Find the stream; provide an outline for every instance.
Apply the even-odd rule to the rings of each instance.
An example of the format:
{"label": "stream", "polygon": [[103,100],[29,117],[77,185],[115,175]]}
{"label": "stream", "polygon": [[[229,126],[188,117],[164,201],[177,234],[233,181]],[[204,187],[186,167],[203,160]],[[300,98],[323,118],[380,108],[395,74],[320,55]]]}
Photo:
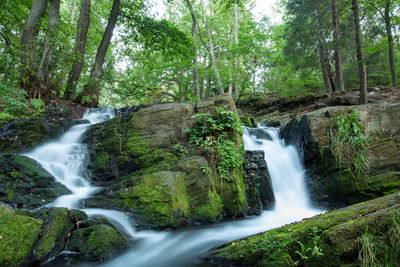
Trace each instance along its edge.
{"label": "stream", "polygon": [[80,142],[84,134],[91,125],[109,120],[115,116],[115,109],[95,109],[86,112],[82,119],[83,123],[74,126],[57,140],[42,145],[25,155],[37,161],[58,181],[71,190],[72,194],[61,196],[47,207],[65,207],[84,210],[89,216],[105,216],[121,231],[131,240],[133,245],[121,255],[107,262],[99,263],[80,263],[69,260],[69,253],[64,253],[48,265],[53,266],[175,266],[205,266],[201,261],[201,256],[214,247],[233,240],[268,230],[312,216],[322,212],[310,206],[304,179],[305,171],[300,161],[296,148],[292,146],[286,146],[280,137],[277,129],[260,127],[259,130],[264,131],[270,140],[256,139],[245,127],[243,137],[245,150],[263,150],[270,174],[276,202],[272,210],[265,211],[259,216],[212,225],[192,227],[173,231],[156,231],[136,230],[124,213],[115,210],[97,209],[82,209],[81,202],[100,189],[91,185],[89,175],[86,171],[87,158],[87,147]]}

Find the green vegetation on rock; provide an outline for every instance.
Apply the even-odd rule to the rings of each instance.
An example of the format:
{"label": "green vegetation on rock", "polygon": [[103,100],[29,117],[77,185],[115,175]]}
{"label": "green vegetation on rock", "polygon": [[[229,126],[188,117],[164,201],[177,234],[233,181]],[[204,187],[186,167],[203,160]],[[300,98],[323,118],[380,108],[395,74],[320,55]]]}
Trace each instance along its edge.
{"label": "green vegetation on rock", "polygon": [[361,238],[366,229],[375,236],[379,236],[383,233],[388,233],[392,227],[393,223],[391,213],[400,211],[400,193],[395,193],[384,197],[351,206],[307,219],[300,222],[288,225],[246,238],[234,241],[220,248],[215,249],[210,256],[214,261],[241,265],[264,266],[294,266],[298,265],[319,266],[337,266],[348,263],[356,263],[358,259]]}
{"label": "green vegetation on rock", "polygon": [[108,225],[104,224],[95,225],[74,231],[71,237],[68,247],[69,250],[80,252],[82,254],[82,258],[86,260],[96,261],[103,260],[107,259],[121,252],[127,245],[126,240],[122,237],[120,233],[113,228]]}
{"label": "green vegetation on rock", "polygon": [[37,220],[28,216],[18,215],[11,209],[0,205],[0,237],[1,235],[0,244],[0,266],[22,266],[28,264],[30,261],[34,245],[39,236],[43,222],[41,219]]}

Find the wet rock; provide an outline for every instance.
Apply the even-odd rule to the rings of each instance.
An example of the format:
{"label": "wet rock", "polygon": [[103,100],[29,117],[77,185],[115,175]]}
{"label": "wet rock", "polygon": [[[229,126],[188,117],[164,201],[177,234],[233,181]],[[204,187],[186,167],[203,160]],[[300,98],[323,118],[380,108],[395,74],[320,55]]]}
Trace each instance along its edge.
{"label": "wet rock", "polygon": [[71,119],[35,118],[25,119],[11,122],[3,126],[0,130],[0,152],[25,152],[45,142],[57,137],[74,125],[81,122],[78,120]]}
{"label": "wet rock", "polygon": [[270,178],[267,165],[264,159],[264,151],[246,151],[246,165],[245,169],[246,175],[246,193],[248,201],[249,207],[248,215],[253,215],[260,214],[262,209],[269,209],[273,207],[275,200],[273,192],[271,178]]}
{"label": "wet rock", "polygon": [[[311,266],[340,266],[344,264],[355,265],[359,257],[361,245],[360,240],[363,234],[369,233],[372,239],[376,238],[390,249],[394,231],[398,231],[398,217],[392,216],[400,211],[400,193],[395,193],[390,195],[317,216],[249,237],[234,241],[215,249],[208,255],[207,260],[220,266],[294,266],[298,265]],[[393,257],[389,251],[386,256]],[[394,237],[396,241],[399,237]]]}
{"label": "wet rock", "polygon": [[256,139],[267,140],[272,140],[272,138],[264,129],[260,128],[247,128],[248,133],[252,136],[258,138]]}
{"label": "wet rock", "polygon": [[[127,242],[125,238],[116,230],[108,224],[93,224],[89,226],[81,229],[79,229],[74,231],[71,236],[70,241],[68,245],[68,250],[79,253],[78,258],[82,260],[95,261],[102,261],[110,258],[122,252],[127,246]],[[81,226],[83,225],[81,222]]]}
{"label": "wet rock", "polygon": [[0,201],[7,203],[16,208],[37,208],[52,202],[59,196],[70,193],[70,191],[63,185],[55,181],[53,176],[52,176],[46,171],[35,161],[27,157],[15,154],[0,154]]}

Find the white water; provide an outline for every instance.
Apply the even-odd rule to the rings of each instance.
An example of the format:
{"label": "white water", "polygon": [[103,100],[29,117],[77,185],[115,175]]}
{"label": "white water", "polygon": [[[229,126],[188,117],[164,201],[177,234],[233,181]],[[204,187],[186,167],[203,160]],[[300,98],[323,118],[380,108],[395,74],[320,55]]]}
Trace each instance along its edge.
{"label": "white water", "polygon": [[[276,202],[273,210],[263,212],[261,216],[214,225],[196,227],[175,231],[137,231],[122,212],[102,209],[82,209],[90,216],[106,216],[115,226],[126,234],[130,239],[135,241],[134,246],[120,256],[101,265],[111,266],[191,266],[199,262],[199,258],[213,247],[229,241],[247,236],[271,229],[318,214],[320,211],[310,208],[304,183],[304,170],[294,147],[284,145],[283,141],[279,139],[277,131],[272,129],[262,129],[272,136],[272,141],[255,139],[245,128],[243,136],[246,150],[263,150],[265,155],[272,181]],[[26,155],[36,160],[61,183],[71,190],[72,194],[60,197],[47,206],[75,208],[80,208],[80,202],[95,192],[98,188],[91,186],[87,176],[84,171],[84,161],[86,154],[86,146],[79,142],[85,132],[91,125],[107,120],[114,116],[111,110],[98,110],[91,113],[87,112],[83,118],[91,122],[74,126],[58,140],[43,145]]]}

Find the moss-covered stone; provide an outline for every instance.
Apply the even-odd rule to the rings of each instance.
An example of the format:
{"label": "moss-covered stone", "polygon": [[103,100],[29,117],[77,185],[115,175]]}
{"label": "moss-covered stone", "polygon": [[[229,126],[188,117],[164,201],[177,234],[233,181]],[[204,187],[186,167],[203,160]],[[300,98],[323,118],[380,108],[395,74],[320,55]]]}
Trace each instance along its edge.
{"label": "moss-covered stone", "polygon": [[252,117],[248,117],[243,115],[241,116],[240,117],[241,122],[244,126],[252,128],[256,128],[258,127],[256,122],[254,118]]}
{"label": "moss-covered stone", "polygon": [[18,208],[36,208],[51,202],[59,196],[70,193],[70,191],[63,185],[55,181],[53,177],[40,166],[36,161],[24,156],[13,154],[0,154],[0,200]]}
{"label": "moss-covered stone", "polygon": [[40,239],[35,248],[34,256],[35,260],[40,262],[44,262],[48,259],[53,257],[57,255],[65,248],[65,244],[67,240],[68,235],[75,225],[68,215],[68,210],[65,208],[49,208],[51,209],[41,210],[37,216],[46,217],[46,223],[42,231]]}
{"label": "moss-covered stone", "polygon": [[234,241],[212,251],[209,258],[215,262],[227,264],[234,264],[248,266],[293,266],[297,265],[318,266],[339,266],[357,261],[359,249],[359,239],[366,230],[379,234],[387,231],[393,222],[390,214],[394,211],[400,211],[400,193],[395,193],[390,195],[370,201],[358,204],[307,219],[300,222],[288,225],[246,238]]}
{"label": "moss-covered stone", "polygon": [[72,251],[81,253],[80,258],[85,260],[96,261],[101,261],[109,258],[116,255],[124,250],[127,246],[127,241],[123,238],[121,234],[109,225],[107,224],[98,224],[74,231],[71,237],[70,241],[68,245],[68,249]]}
{"label": "moss-covered stone", "polygon": [[194,222],[209,223],[217,221],[222,218],[222,204],[221,199],[216,189],[216,175],[215,170],[212,169],[206,159],[200,156],[193,156],[180,160],[174,167],[173,165],[172,170],[181,171],[185,173],[186,188],[189,201],[191,221]]}
{"label": "moss-covered stone", "polygon": [[189,214],[189,206],[187,197],[184,177],[183,173],[163,171],[161,172],[143,176],[139,179],[137,179],[133,187],[124,189],[119,192],[119,200],[117,200],[122,206],[132,210],[139,215],[141,219],[150,224],[156,228],[175,227],[179,225],[186,224],[186,219]]}
{"label": "moss-covered stone", "polygon": [[39,236],[43,222],[43,221],[39,219],[37,220],[29,216],[17,215],[12,209],[5,206],[0,206],[0,237],[1,235],[0,244],[0,266],[23,266],[31,262],[31,256],[34,245]]}

